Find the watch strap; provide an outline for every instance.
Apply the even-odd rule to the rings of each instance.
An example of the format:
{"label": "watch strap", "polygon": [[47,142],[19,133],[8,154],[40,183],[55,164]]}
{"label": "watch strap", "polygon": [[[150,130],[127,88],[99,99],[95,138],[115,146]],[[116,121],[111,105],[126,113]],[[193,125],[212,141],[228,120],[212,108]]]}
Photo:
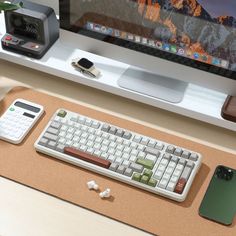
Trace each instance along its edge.
{"label": "watch strap", "polygon": [[84,68],[78,64],[78,61],[82,58],[74,58],[76,59],[72,59],[72,64],[71,62],[72,66],[73,66],[79,69],[80,71],[80,72],[90,75],[91,77],[95,77],[95,78],[99,76],[101,72],[93,65],[91,68],[87,69]]}

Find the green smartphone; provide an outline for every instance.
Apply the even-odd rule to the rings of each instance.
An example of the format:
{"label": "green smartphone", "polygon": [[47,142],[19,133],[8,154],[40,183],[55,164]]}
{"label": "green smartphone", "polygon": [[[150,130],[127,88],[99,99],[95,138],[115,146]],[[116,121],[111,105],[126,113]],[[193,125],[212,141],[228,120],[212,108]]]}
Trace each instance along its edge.
{"label": "green smartphone", "polygon": [[199,215],[206,218],[225,225],[229,225],[232,224],[236,211],[236,170],[225,166],[219,165],[216,169],[203,199],[200,206],[199,211]]}

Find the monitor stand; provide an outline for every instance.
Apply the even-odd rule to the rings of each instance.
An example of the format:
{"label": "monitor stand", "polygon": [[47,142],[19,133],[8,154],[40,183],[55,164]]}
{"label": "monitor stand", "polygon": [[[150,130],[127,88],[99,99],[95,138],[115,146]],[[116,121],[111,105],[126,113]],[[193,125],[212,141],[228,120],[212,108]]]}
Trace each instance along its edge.
{"label": "monitor stand", "polygon": [[173,103],[178,103],[182,101],[186,90],[188,85],[188,83],[174,79],[169,78],[161,75],[154,74],[150,72],[134,67],[130,66],[121,76],[118,80],[118,85],[123,88],[137,92],[146,95]]}

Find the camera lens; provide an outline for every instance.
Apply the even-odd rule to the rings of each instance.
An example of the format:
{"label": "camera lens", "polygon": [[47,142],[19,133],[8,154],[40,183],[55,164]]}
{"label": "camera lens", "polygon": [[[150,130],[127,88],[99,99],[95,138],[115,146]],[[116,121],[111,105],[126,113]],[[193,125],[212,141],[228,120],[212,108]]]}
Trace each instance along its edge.
{"label": "camera lens", "polygon": [[228,169],[222,166],[218,167],[218,168],[216,172],[217,177],[224,180],[228,181],[232,179],[233,177],[233,171],[230,169]]}

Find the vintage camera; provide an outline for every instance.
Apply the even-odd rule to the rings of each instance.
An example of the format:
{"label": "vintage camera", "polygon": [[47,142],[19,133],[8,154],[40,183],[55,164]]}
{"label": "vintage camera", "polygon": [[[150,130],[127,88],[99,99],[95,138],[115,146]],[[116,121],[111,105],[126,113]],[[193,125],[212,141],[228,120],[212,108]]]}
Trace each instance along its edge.
{"label": "vintage camera", "polygon": [[58,22],[54,11],[52,8],[27,1],[21,0],[16,0],[11,3],[16,3],[23,2],[23,7],[17,10],[13,11],[6,11],[5,15],[6,33],[1,41],[3,49],[9,50],[18,53],[32,57],[37,59],[41,58],[59,37],[59,22]]}

